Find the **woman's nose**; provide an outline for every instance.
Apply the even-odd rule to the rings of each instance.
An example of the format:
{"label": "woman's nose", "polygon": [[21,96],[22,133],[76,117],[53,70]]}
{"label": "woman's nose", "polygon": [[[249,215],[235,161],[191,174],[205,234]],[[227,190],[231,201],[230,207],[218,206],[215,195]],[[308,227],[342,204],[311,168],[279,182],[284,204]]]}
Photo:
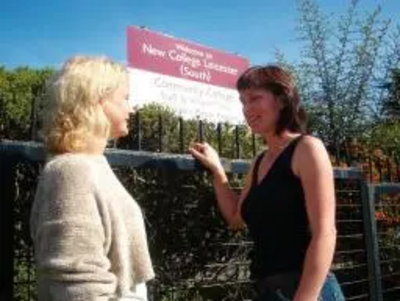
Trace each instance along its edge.
{"label": "woman's nose", "polygon": [[250,106],[244,103],[242,107],[242,110],[244,114],[249,112],[250,108]]}

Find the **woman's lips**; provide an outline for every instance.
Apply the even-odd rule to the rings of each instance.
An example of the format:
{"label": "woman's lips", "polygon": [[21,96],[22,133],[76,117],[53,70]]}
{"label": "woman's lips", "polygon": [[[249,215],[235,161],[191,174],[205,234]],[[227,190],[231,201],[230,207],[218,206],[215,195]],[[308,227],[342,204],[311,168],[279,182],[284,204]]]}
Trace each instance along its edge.
{"label": "woman's lips", "polygon": [[260,116],[250,116],[252,117],[247,117],[247,122],[250,126],[253,125],[257,124],[260,120]]}

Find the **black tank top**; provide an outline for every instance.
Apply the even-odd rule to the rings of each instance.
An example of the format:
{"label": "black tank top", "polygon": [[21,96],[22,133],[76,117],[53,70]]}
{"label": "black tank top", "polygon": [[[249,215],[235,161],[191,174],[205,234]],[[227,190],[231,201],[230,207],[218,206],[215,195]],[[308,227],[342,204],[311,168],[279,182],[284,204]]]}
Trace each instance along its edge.
{"label": "black tank top", "polygon": [[303,136],[299,136],[292,141],[276,159],[265,177],[257,184],[259,166],[264,153],[259,156],[256,160],[253,171],[252,185],[242,205],[241,214],[248,227],[250,235],[254,242],[253,249],[250,254],[251,262],[250,268],[251,278],[260,279],[264,277],[289,271],[301,271],[303,266],[306,252],[311,238],[306,210],[304,192],[300,179],[293,173],[291,165],[294,150]]}

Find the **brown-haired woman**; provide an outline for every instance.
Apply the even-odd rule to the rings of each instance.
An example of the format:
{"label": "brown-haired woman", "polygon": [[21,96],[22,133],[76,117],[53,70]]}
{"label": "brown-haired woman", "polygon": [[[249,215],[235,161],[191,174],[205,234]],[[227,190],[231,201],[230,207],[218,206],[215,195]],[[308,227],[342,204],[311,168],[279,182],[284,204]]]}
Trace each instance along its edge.
{"label": "brown-haired woman", "polygon": [[249,171],[244,188],[239,196],[230,188],[227,177],[221,164],[217,153],[208,143],[195,143],[189,150],[191,154],[212,171],[214,178],[214,186],[219,206],[224,217],[232,228],[237,229],[246,225],[254,242],[254,246],[251,255],[251,276],[255,281],[259,301],[273,300],[318,301],[345,300],[335,277],[330,271],[336,240],[335,213],[335,199],[333,169],[327,152],[322,142],[318,139],[306,134],[306,120],[294,80],[290,73],[278,66],[270,65],[252,67],[245,71],[237,81],[237,88],[242,103],[244,116],[253,133],[261,135],[269,148],[256,157]]}

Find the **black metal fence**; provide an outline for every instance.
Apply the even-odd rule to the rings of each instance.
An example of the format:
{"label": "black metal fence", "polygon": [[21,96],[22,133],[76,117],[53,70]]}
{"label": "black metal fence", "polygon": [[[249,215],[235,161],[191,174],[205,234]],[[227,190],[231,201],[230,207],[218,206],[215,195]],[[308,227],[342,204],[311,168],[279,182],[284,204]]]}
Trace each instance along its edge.
{"label": "black metal fence", "polygon": [[375,216],[377,223],[377,236],[379,251],[379,264],[378,269],[382,283],[382,292],[385,299],[400,300],[400,192],[400,183],[394,184],[384,184],[379,184],[369,186],[370,199],[375,200]]}
{"label": "black metal fence", "polygon": [[[247,254],[252,245],[245,232],[232,233],[226,228],[215,204],[214,194],[206,172],[188,155],[126,150],[109,148],[107,152],[108,159],[126,186],[143,208],[148,229],[151,252],[158,278],[150,285],[150,294],[153,300],[171,301],[176,300],[246,300],[252,297],[252,286],[248,279],[248,265]],[[378,300],[390,301],[399,300],[400,289],[399,266],[400,250],[399,207],[400,185],[394,183],[368,185],[362,173],[358,168],[335,168],[335,174],[338,205],[337,222],[339,234],[334,268],[348,300]],[[0,146],[0,183],[1,187],[0,234],[1,247],[0,252],[0,300],[36,300],[34,286],[35,279],[31,244],[29,236],[29,214],[38,175],[44,159],[41,145],[30,142],[1,141]],[[241,186],[243,175],[249,167],[249,160],[223,160],[225,170],[229,172],[231,182],[238,190]],[[118,141],[122,148],[129,140]],[[203,129],[203,135],[210,135],[207,131]]]}
{"label": "black metal fence", "polygon": [[[150,294],[153,300],[162,301],[246,300],[252,297],[252,286],[248,279],[248,252],[252,246],[245,231],[233,233],[228,230],[216,206],[212,185],[203,168],[188,155],[183,155],[192,141],[206,141],[214,146],[223,158],[224,167],[229,174],[231,182],[239,191],[243,177],[249,167],[249,159],[263,148],[263,141],[250,133],[245,126],[232,126],[228,124],[208,124],[201,121],[186,121],[163,109],[155,107],[148,111],[140,111],[131,119],[131,132],[128,137],[110,142],[107,157],[125,185],[143,208],[147,223],[151,252],[157,275],[150,287]],[[348,300],[399,301],[400,297],[399,261],[400,255],[400,183],[400,166],[398,156],[394,153],[386,156],[379,152],[366,151],[352,140],[345,139],[340,142],[326,143],[335,167],[336,194],[338,203],[337,210],[338,241],[334,264],[334,268]],[[0,142],[0,265],[0,300],[12,300],[25,301],[36,300],[34,285],[35,279],[31,242],[29,235],[29,215],[38,175],[44,160],[43,151],[39,143],[4,140]],[[40,110],[35,99],[31,113],[31,123],[28,127],[14,131],[11,137],[4,136],[0,138],[25,139],[38,140],[38,116]]]}
{"label": "black metal fence", "polygon": [[[244,300],[251,297],[252,292],[247,273],[247,253],[251,245],[245,232],[233,233],[227,230],[215,205],[213,190],[204,170],[189,156],[182,155],[192,141],[207,141],[215,147],[220,155],[231,160],[224,160],[224,167],[230,174],[231,182],[240,190],[242,179],[249,166],[248,159],[254,156],[262,147],[262,141],[248,132],[245,126],[231,126],[227,124],[207,124],[201,121],[186,121],[156,107],[148,113],[141,111],[132,118],[131,134],[127,137],[111,143],[106,155],[122,180],[144,209],[147,223],[151,250],[158,276],[151,286],[151,295],[156,301],[183,300]],[[400,211],[400,162],[398,153],[383,154],[378,151],[364,150],[362,145],[350,139],[335,140],[334,142],[325,141],[335,167],[338,227],[339,233],[334,268],[348,300],[400,301]],[[29,213],[38,176],[44,159],[40,144],[1,140],[0,146],[0,300],[36,300],[34,286],[35,279],[31,244],[29,236]],[[37,86],[26,108],[30,117],[28,122],[5,118],[1,110],[0,139],[37,141],[43,90]]]}
{"label": "black metal fence", "polygon": [[[235,159],[241,158],[245,159],[253,157],[262,147],[262,140],[249,132],[247,126],[243,125],[232,126],[227,123],[210,124],[199,120],[186,121],[178,117],[168,109],[155,105],[151,105],[139,111],[131,118],[131,134],[127,137],[111,143],[110,147],[122,149],[152,151],[150,152],[185,153],[190,142],[197,141],[211,141],[213,145],[223,157]],[[366,149],[362,142],[356,141],[351,137],[338,137],[327,140],[323,139],[331,155],[331,159],[335,166],[360,167],[370,182],[400,182],[400,149],[387,150],[385,155],[380,150]],[[40,134],[38,130],[41,126],[40,118],[44,96],[44,87],[36,87],[29,102],[29,119],[28,124],[19,124],[14,120],[3,120],[0,129],[0,139],[39,141]]]}

